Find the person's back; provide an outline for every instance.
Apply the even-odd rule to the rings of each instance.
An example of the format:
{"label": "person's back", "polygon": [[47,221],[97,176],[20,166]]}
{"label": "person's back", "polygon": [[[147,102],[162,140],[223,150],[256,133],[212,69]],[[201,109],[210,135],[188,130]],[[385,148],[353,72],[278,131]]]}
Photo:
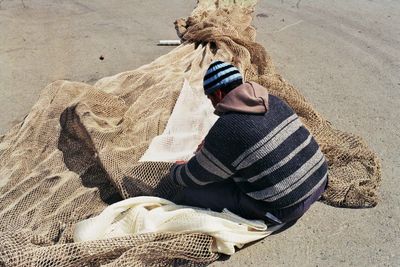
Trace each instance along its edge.
{"label": "person's back", "polygon": [[213,103],[220,117],[205,138],[203,146],[187,164],[177,165],[173,168],[171,173],[176,182],[188,187],[184,203],[219,210],[225,207],[245,217],[266,219],[264,215],[270,211],[278,218],[277,222],[295,219],[303,214],[308,208],[305,204],[311,204],[322,194],[327,182],[327,165],[325,159],[316,142],[295,113],[283,100],[268,94],[267,90],[258,84],[251,82],[236,86]]}
{"label": "person's back", "polygon": [[263,114],[229,112],[221,115],[219,119],[206,137],[204,148],[230,170],[233,176],[231,177],[242,191],[254,199],[265,201],[267,207],[278,209],[296,204],[313,193],[326,181],[327,165],[324,156],[320,150],[318,145],[307,129],[303,125],[298,117],[286,103],[275,96],[269,95],[269,110]]}

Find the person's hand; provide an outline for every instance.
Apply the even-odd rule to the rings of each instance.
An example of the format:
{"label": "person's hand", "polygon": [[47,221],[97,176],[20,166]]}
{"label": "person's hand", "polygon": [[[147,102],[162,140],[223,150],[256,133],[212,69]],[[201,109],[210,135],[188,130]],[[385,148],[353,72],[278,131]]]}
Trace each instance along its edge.
{"label": "person's hand", "polygon": [[178,165],[186,164],[188,162],[183,160],[179,160],[174,163]]}
{"label": "person's hand", "polygon": [[202,141],[198,146],[195,152],[196,153],[200,150],[201,150],[204,144],[204,138]]}

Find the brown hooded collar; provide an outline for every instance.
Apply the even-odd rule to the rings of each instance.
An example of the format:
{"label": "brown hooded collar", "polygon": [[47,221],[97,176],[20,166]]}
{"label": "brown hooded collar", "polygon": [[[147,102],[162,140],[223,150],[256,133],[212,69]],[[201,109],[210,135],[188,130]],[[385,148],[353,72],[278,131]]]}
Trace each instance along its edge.
{"label": "brown hooded collar", "polygon": [[266,113],[268,109],[268,93],[267,89],[260,85],[254,82],[246,82],[239,86],[234,89],[227,94],[215,108],[215,114],[219,116],[225,113],[230,112],[253,113],[253,114]]}

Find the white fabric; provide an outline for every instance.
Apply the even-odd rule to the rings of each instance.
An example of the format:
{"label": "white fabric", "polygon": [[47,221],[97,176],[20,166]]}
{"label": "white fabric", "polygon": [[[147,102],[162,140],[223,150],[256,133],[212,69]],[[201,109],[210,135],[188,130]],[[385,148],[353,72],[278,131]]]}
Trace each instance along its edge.
{"label": "white fabric", "polygon": [[232,255],[235,251],[235,246],[241,248],[244,244],[261,239],[277,230],[281,226],[268,227],[263,221],[247,220],[236,215],[226,210],[221,213],[211,211],[203,209],[177,205],[163,198],[142,196],[128,199],[121,201],[109,206],[98,216],[77,223],[74,233],[74,242],[96,240],[124,236],[133,234],[173,232],[176,233],[206,233],[214,238],[212,251]]}
{"label": "white fabric", "polygon": [[217,119],[219,118],[213,114],[214,109],[211,103],[204,94],[203,90],[195,89],[191,88],[188,81],[185,78],[181,91],[169,120],[163,133],[153,139],[145,153],[139,161],[141,162],[148,161],[174,162],[178,160],[188,160],[193,156],[196,149]]}

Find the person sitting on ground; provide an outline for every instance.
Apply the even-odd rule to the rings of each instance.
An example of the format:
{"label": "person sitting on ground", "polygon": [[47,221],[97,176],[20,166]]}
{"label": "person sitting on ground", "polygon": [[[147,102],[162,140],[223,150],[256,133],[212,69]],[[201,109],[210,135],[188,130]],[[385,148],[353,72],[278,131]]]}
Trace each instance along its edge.
{"label": "person sitting on ground", "polygon": [[238,69],[232,65],[221,61],[216,61],[210,65],[204,78],[204,90],[215,109],[215,113],[219,117],[206,136],[193,157],[188,162],[178,161],[171,168],[170,177],[176,183],[184,187],[180,195],[176,200],[177,204],[195,206],[220,211],[225,208],[247,219],[261,219],[269,223],[278,224],[296,221],[309,209],[310,205],[319,199],[327,185],[327,162],[316,141],[287,103],[275,96],[268,94],[267,89],[254,82],[244,82]]}

